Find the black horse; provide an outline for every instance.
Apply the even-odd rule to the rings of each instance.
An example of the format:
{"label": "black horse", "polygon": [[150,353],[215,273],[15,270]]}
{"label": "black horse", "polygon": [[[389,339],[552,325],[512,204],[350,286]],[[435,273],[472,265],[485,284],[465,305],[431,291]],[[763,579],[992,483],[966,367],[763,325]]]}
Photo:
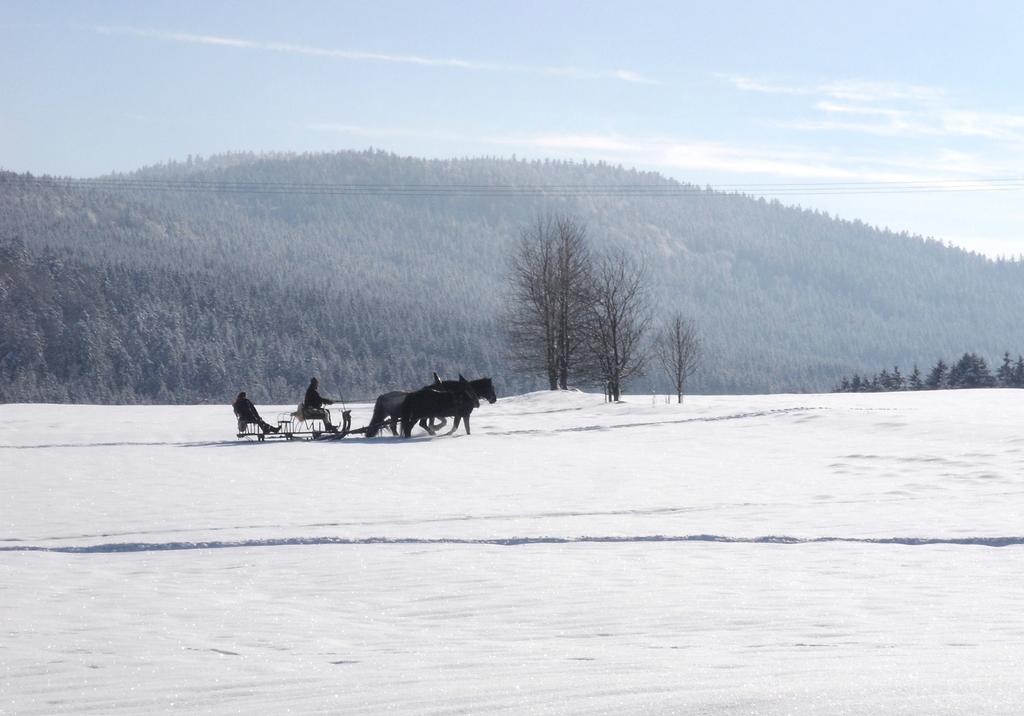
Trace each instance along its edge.
{"label": "black horse", "polygon": [[[365,432],[366,437],[371,438],[375,437],[385,428],[390,429],[392,435],[398,436],[397,426],[402,414],[402,409],[405,399],[411,393],[407,391],[393,391],[381,395],[376,399],[372,416]],[[435,419],[422,418],[419,423],[429,434],[433,435],[447,424],[447,418],[442,418]],[[439,388],[440,380],[432,386],[426,386],[425,388],[434,387],[439,390],[453,390],[449,387]],[[455,390],[459,389],[457,381],[447,381],[455,386]]]}
{"label": "black horse", "polygon": [[[494,404],[497,399],[492,380],[493,379],[485,377],[479,379],[467,381],[474,392],[480,399],[486,399],[488,403]],[[435,385],[447,390],[457,390],[460,386],[460,382],[465,380],[460,373],[459,380],[440,380],[435,373]]]}
{"label": "black horse", "polygon": [[[398,435],[398,423],[402,415],[402,410],[406,397],[410,395],[411,391],[393,391],[381,395],[376,399],[371,420],[366,429],[365,436],[369,438],[376,437],[384,428],[388,428],[394,436]],[[444,427],[447,423],[447,418],[439,418],[437,423],[434,419],[423,418],[418,423],[431,435],[435,435],[437,430]],[[427,385],[424,390],[432,387]]]}
{"label": "black horse", "polygon": [[375,437],[383,427],[387,426],[393,435],[398,436],[397,423],[401,417],[404,400],[410,394],[405,391],[393,391],[379,396],[376,400],[371,420],[366,429],[365,437]]}
{"label": "black horse", "polygon": [[422,426],[427,419],[443,417],[455,417],[454,431],[462,420],[465,424],[467,434],[470,434],[469,416],[474,408],[479,407],[479,398],[471,387],[470,383],[460,376],[456,390],[443,389],[434,384],[408,394],[403,401],[401,422],[403,437],[410,437],[413,427],[419,420]]}
{"label": "black horse", "polygon": [[[492,380],[488,378],[481,378],[467,382],[480,399],[485,399],[491,404],[495,403],[497,399]],[[459,380],[441,380],[435,371],[434,376],[434,387],[446,390],[458,390],[461,381],[465,380],[460,373]],[[420,425],[432,435],[445,426],[448,419],[443,417],[436,421],[424,419],[420,421]],[[457,421],[451,429],[448,434],[452,434],[458,427]]]}
{"label": "black horse", "polygon": [[[389,428],[393,436],[398,435],[397,426],[402,414],[402,407],[405,399],[410,393],[406,391],[393,391],[381,395],[376,399],[372,416],[365,433],[366,437],[372,438],[378,435],[382,429]],[[488,378],[481,378],[467,382],[476,395],[492,404],[496,402],[496,395],[492,380]],[[433,419],[423,418],[417,422],[432,436],[447,424],[447,417]],[[434,385],[425,387],[451,391],[461,390],[459,380],[449,380],[443,381],[434,372]],[[456,429],[457,425],[453,425],[449,435]],[[460,374],[460,380],[465,379]]]}

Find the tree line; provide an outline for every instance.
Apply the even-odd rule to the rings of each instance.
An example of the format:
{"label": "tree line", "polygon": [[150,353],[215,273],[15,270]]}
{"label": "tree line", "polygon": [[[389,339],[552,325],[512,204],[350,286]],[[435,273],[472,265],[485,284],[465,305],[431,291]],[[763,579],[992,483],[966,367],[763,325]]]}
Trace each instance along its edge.
{"label": "tree line", "polygon": [[1004,353],[1001,364],[993,375],[985,358],[976,353],[963,353],[962,358],[948,363],[940,358],[926,374],[922,374],[915,363],[910,374],[904,375],[896,365],[891,371],[885,369],[871,376],[855,374],[850,377],[844,377],[833,392],[877,392],[977,388],[1024,388],[1024,355],[1019,355],[1015,362],[1009,352]]}
{"label": "tree line", "polygon": [[[674,311],[698,319],[706,360],[686,384],[686,391],[722,393],[832,390],[838,377],[869,366],[909,365],[918,356],[959,355],[963,346],[994,357],[1024,328],[1024,265],[1014,261],[993,261],[929,240],[774,202],[693,187],[685,196],[574,194],[422,197],[145,189],[146,182],[263,183],[289,187],[313,184],[599,187],[682,186],[663,176],[599,163],[489,159],[424,160],[375,151],[305,154],[231,154],[152,166],[126,175],[116,191],[88,181],[65,183],[0,171],[0,238],[21,241],[32,265],[28,275],[14,265],[11,292],[0,292],[0,314],[13,316],[17,331],[0,333],[1,399],[112,402],[184,402],[221,400],[247,385],[258,402],[289,401],[314,373],[349,396],[372,397],[374,391],[419,387],[433,371],[495,376],[502,395],[550,387],[546,371],[523,373],[508,360],[504,321],[508,265],[523,229],[545,214],[577,217],[595,257],[617,250],[648,258],[646,282],[654,309],[642,343],[648,351],[647,371],[626,381],[625,390],[673,390],[656,357],[653,338]],[[101,337],[90,351],[71,351],[88,326]],[[570,361],[567,367],[570,384],[606,387],[600,375],[585,382]],[[109,368],[118,360],[125,368],[117,379]]]}
{"label": "tree line", "polygon": [[[46,251],[35,257],[19,239],[0,241],[0,402],[145,403],[228,403],[242,389],[258,403],[296,404],[313,375],[334,395],[349,399],[369,399],[386,390],[427,384],[433,371],[495,376],[497,359],[468,337],[497,333],[497,327],[437,309],[431,321],[422,321],[419,307],[396,295],[382,306],[373,294],[320,285],[282,287],[265,280],[212,280],[206,272],[117,265],[95,266],[63,251]],[[510,392],[517,388],[503,381],[503,389]]]}
{"label": "tree line", "polygon": [[687,383],[700,363],[701,341],[694,323],[677,310],[662,325],[652,330],[653,308],[649,269],[644,260],[616,247],[595,251],[588,240],[585,225],[575,216],[550,214],[537,216],[523,231],[509,261],[510,298],[504,318],[510,365],[521,374],[542,376],[550,390],[566,389],[573,385],[601,385],[610,401],[619,401],[625,382],[644,373],[652,361],[669,381],[680,403]]}

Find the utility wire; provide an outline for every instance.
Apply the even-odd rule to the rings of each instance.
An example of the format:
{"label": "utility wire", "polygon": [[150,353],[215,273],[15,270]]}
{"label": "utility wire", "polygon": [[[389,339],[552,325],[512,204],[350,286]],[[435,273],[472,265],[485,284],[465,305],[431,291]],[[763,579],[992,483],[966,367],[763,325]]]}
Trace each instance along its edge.
{"label": "utility wire", "polygon": [[0,173],[0,185],[44,186],[111,191],[177,192],[233,194],[452,198],[515,197],[643,197],[659,198],[754,195],[763,197],[945,193],[1000,192],[1024,190],[1024,178],[1002,178],[892,182],[837,182],[724,184],[706,187],[675,183],[645,184],[442,184],[265,182],[103,177],[95,179],[80,179],[39,177]]}

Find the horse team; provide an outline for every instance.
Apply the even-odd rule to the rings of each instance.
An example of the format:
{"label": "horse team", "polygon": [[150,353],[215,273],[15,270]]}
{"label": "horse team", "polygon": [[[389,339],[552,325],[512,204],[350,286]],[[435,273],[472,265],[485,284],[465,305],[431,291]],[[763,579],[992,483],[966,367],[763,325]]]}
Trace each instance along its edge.
{"label": "horse team", "polygon": [[[365,431],[366,437],[374,437],[386,426],[395,436],[400,421],[402,437],[410,437],[414,427],[417,423],[432,435],[450,418],[454,420],[449,434],[454,433],[462,422],[465,426],[466,433],[470,434],[470,415],[475,408],[479,407],[481,397],[492,404],[497,401],[491,378],[485,378],[469,381],[460,375],[458,380],[442,380],[434,373],[434,383],[415,391],[394,391],[380,395],[375,402],[372,418]],[[433,423],[437,418],[443,421],[440,425]]]}

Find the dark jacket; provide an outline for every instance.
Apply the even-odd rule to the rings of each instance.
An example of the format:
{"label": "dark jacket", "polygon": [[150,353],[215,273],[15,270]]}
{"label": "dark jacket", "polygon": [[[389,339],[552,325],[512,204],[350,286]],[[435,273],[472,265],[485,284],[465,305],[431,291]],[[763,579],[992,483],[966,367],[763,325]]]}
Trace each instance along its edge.
{"label": "dark jacket", "polygon": [[252,422],[256,422],[261,419],[253,403],[247,398],[238,398],[232,405],[236,416],[241,420]]}
{"label": "dark jacket", "polygon": [[326,404],[328,405],[334,403],[331,400],[324,398],[320,395],[315,387],[311,384],[307,389],[303,403],[304,406],[308,408],[320,408]]}

